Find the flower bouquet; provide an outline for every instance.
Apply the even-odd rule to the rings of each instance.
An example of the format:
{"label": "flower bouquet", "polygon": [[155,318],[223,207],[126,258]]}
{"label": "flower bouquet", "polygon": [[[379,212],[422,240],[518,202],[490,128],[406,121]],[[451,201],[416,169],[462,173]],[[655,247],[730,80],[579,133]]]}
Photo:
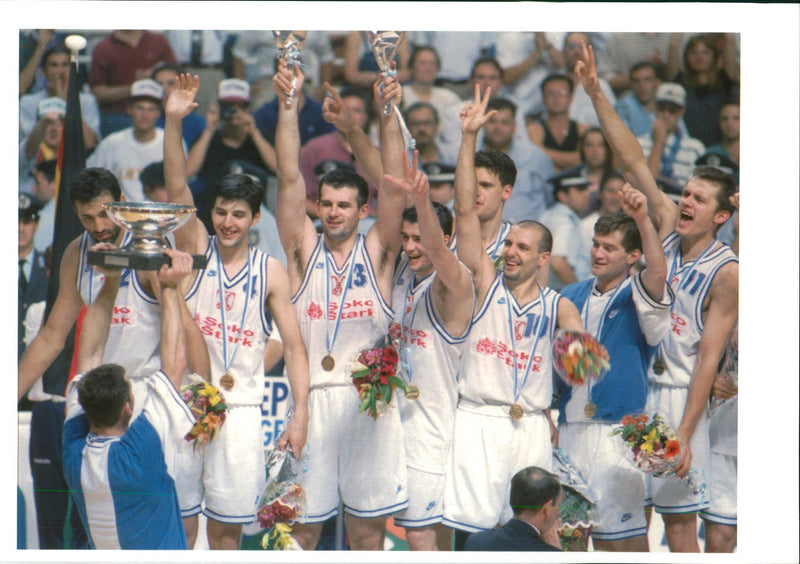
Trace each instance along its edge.
{"label": "flower bouquet", "polygon": [[185,441],[192,442],[194,449],[204,446],[211,442],[225,423],[227,412],[227,406],[223,396],[219,390],[205,381],[195,376],[193,383],[182,386],[180,390],[181,397],[187,404],[197,420],[194,426],[185,437]]}
{"label": "flower bouquet", "polygon": [[586,551],[589,536],[593,527],[598,523],[594,520],[596,504],[594,498],[577,469],[573,466],[567,455],[562,450],[553,448],[553,474],[558,476],[562,486],[562,499],[559,512],[561,525],[557,531],[563,551]]}
{"label": "flower bouquet", "polygon": [[608,351],[593,337],[589,333],[577,331],[561,330],[558,335],[553,345],[553,365],[560,378],[569,386],[578,386],[586,384],[588,380],[593,379],[597,383],[610,367]]}
{"label": "flower bouquet", "polygon": [[300,546],[290,535],[292,523],[304,512],[305,504],[305,493],[302,486],[293,481],[296,474],[294,467],[297,462],[289,447],[285,451],[273,450],[266,462],[267,476],[267,482],[263,491],[256,516],[258,524],[266,530],[262,536],[261,543],[262,548],[272,550],[300,550]]}
{"label": "flower bouquet", "polygon": [[[626,415],[622,420],[621,425],[615,428],[609,435],[620,435],[624,443],[626,458],[638,469],[655,477],[675,477],[673,469],[680,461],[683,451],[681,439],[677,434],[668,424],[662,416],[656,413],[651,419],[646,415]],[[695,494],[700,493],[704,486],[698,487],[690,475],[680,478]]]}
{"label": "flower bouquet", "polygon": [[362,350],[351,368],[351,375],[354,385],[358,391],[361,402],[359,409],[359,414],[365,411],[376,420],[380,413],[384,413],[391,402],[394,391],[397,388],[405,392],[407,386],[397,375],[399,356],[397,351],[386,337],[381,337],[372,348]]}

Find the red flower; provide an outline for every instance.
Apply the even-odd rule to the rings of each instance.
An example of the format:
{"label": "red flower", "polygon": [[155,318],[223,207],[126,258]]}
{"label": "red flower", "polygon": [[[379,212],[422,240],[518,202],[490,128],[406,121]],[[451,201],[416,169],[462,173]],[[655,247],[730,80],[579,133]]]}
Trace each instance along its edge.
{"label": "red flower", "polygon": [[384,362],[394,365],[396,365],[399,359],[397,351],[392,347],[385,347],[383,351],[383,358]]}
{"label": "red flower", "polygon": [[665,451],[666,456],[670,458],[677,456],[681,452],[680,441],[673,439],[667,441]]}

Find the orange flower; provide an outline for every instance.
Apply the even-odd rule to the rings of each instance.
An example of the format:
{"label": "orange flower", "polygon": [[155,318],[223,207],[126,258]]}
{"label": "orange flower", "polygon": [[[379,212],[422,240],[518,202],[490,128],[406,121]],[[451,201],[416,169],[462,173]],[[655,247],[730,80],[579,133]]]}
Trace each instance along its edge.
{"label": "orange flower", "polygon": [[665,455],[670,458],[671,458],[680,454],[681,450],[680,442],[676,439],[672,439],[667,441],[665,451]]}

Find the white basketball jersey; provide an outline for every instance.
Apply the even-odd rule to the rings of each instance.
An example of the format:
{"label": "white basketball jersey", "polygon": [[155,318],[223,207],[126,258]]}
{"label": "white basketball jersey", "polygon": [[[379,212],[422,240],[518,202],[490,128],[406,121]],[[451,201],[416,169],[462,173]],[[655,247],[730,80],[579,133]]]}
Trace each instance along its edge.
{"label": "white basketball jersey", "polygon": [[405,258],[398,267],[392,296],[393,320],[390,326],[390,337],[399,344],[401,367],[401,376],[406,383],[418,387],[420,394],[417,400],[409,400],[401,393],[398,398],[405,439],[407,460],[413,467],[438,471],[446,465],[457,399],[456,375],[458,367],[460,351],[457,345],[463,342],[466,336],[457,337],[450,335],[439,320],[430,290],[435,274],[430,275],[416,284],[414,272],[408,269],[408,262]]}
{"label": "white basketball jersey", "polygon": [[[694,261],[682,262],[680,246],[680,237],[674,231],[664,239],[663,244],[666,260],[670,270],[668,282],[675,295],[675,299],[671,311],[671,329],[660,345],[658,353],[650,365],[648,372],[649,381],[669,386],[688,387],[694,367],[703,330],[702,307],[715,275],[722,266],[730,262],[738,262],[738,259],[728,246],[715,240],[710,248]],[[654,373],[653,364],[658,357],[662,358],[666,367],[661,375]]]}
{"label": "white basketball jersey", "polygon": [[[148,295],[140,284],[134,270],[124,269],[112,313],[111,324],[102,362],[118,364],[125,368],[126,376],[132,379],[144,379],[160,369],[160,342],[161,308],[157,299]],[[90,305],[96,298],[104,283],[104,277],[88,263],[87,253],[96,242],[84,231],[80,241],[77,288],[85,304]],[[120,246],[126,245],[133,237],[127,231]]]}
{"label": "white basketball jersey", "polygon": [[552,373],[551,344],[557,327],[559,294],[549,288],[544,288],[537,299],[524,305],[519,305],[511,292],[505,286],[502,274],[498,274],[490,287],[483,304],[476,314],[468,336],[464,344],[458,377],[460,397],[478,405],[500,405],[507,406],[517,402],[525,411],[544,410],[550,406],[552,397]]}
{"label": "white basketball jersey", "polygon": [[[485,247],[485,250],[494,263],[501,257],[504,246],[504,242],[513,224],[504,220],[501,225],[500,230],[495,240]],[[456,250],[456,242],[457,232],[451,239],[449,247],[454,253]]]}
{"label": "white basketball jersey", "polygon": [[[321,234],[306,266],[304,278],[293,299],[302,337],[307,349],[310,366],[310,388],[330,386],[352,386],[350,364],[356,360],[361,350],[372,347],[379,338],[386,335],[392,315],[391,309],[381,295],[373,268],[364,245],[364,236],[359,235],[352,251],[343,265],[339,268],[324,246],[324,240]],[[327,355],[331,356],[335,363],[332,370],[323,370],[322,359]]]}
{"label": "white basketball jersey", "polygon": [[[239,271],[229,277],[222,264],[216,249],[216,237],[212,237],[206,253],[208,260],[206,268],[196,280],[187,298],[187,305],[203,335],[208,348],[211,364],[211,383],[220,389],[228,405],[259,405],[263,402],[264,386],[264,371],[263,358],[265,344],[272,330],[272,325],[266,309],[267,289],[267,268],[268,256],[254,247],[249,247],[248,261]],[[233,388],[227,389],[220,381],[226,374],[232,379]]]}

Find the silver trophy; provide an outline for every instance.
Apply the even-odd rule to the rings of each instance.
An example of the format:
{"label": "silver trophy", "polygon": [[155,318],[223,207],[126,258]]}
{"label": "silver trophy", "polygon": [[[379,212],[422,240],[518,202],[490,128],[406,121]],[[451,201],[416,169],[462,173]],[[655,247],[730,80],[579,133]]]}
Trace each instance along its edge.
{"label": "silver trophy", "polygon": [[[372,48],[374,56],[383,77],[395,76],[397,71],[392,68],[392,63],[400,46],[405,38],[405,32],[389,31],[366,31],[366,35]],[[407,127],[401,113],[393,99],[383,104],[383,114],[389,116],[392,112],[396,114],[409,156],[409,162],[411,162],[416,144]],[[382,92],[383,82],[380,87]]]}
{"label": "silver trophy", "polygon": [[[285,59],[289,68],[296,67],[303,69],[308,68],[300,62],[299,58],[303,48],[307,35],[308,31],[285,31],[273,30],[274,40],[279,52],[277,57]],[[287,107],[290,107],[294,99],[296,81],[293,81],[293,89],[286,102]]]}
{"label": "silver trophy", "polygon": [[[193,206],[166,203],[144,202],[113,202],[104,204],[103,207],[114,222],[132,233],[132,242],[114,251],[88,251],[88,264],[106,267],[142,270],[158,270],[164,264],[169,264],[169,257],[162,252],[167,247],[166,235],[184,225],[192,216],[196,210]],[[193,269],[204,269],[207,261],[205,255],[193,255]]]}

